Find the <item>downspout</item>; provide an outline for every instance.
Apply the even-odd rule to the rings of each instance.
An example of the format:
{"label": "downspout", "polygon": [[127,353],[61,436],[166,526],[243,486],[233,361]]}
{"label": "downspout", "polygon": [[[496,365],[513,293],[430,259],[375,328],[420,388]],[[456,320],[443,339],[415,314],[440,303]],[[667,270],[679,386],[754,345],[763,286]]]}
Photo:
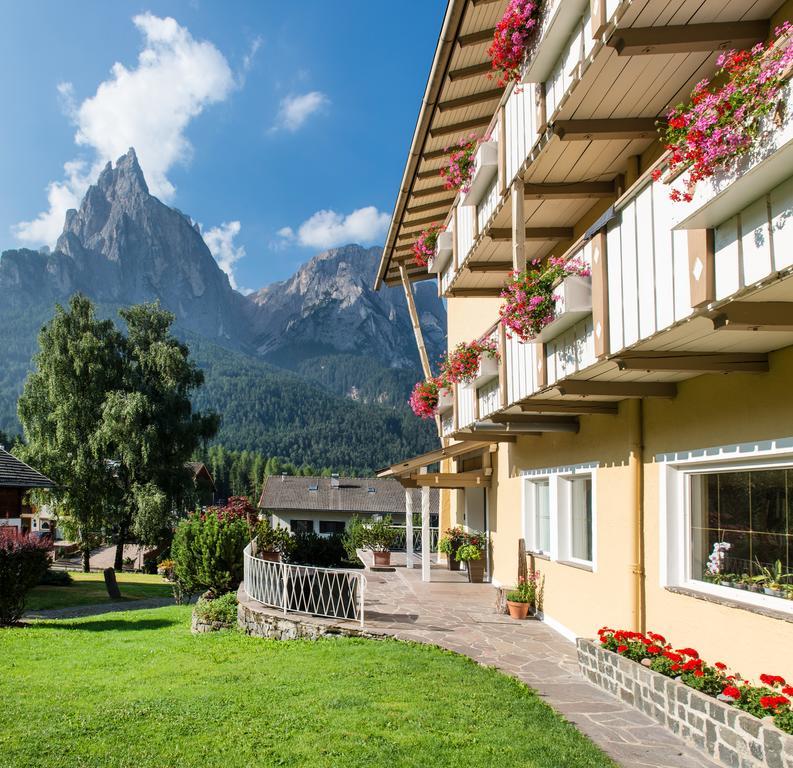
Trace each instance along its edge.
{"label": "downspout", "polygon": [[634,630],[640,632],[646,632],[645,556],[644,505],[644,432],[643,399],[628,400],[629,418],[629,468],[631,475],[633,510],[633,555],[632,559],[633,605],[632,609]]}

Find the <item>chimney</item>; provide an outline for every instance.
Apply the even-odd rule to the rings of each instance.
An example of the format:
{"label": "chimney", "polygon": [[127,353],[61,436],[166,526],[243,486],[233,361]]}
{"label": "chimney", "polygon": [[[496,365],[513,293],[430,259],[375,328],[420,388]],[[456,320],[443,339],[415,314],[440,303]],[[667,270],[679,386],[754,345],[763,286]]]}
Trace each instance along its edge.
{"label": "chimney", "polygon": [[338,489],[340,486],[339,477],[338,473],[333,473],[331,476],[331,488],[333,488]]}
{"label": "chimney", "polygon": [[285,478],[287,475],[287,473],[286,472],[282,472],[281,475],[281,481],[284,482]]}

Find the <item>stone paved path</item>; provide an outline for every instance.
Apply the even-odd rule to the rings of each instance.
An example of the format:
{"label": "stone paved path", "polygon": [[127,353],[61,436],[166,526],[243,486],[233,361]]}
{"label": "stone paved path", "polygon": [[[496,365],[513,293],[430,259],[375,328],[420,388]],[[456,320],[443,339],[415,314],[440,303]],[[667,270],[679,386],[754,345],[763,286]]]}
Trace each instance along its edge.
{"label": "stone paved path", "polygon": [[420,582],[420,570],[399,567],[389,573],[367,572],[366,627],[401,639],[434,644],[470,657],[479,663],[497,668],[527,683],[547,702],[625,768],[718,768],[715,764],[643,714],[585,681],[579,674],[575,646],[544,623],[535,620],[517,621],[496,612],[494,592],[492,586],[463,583],[466,576],[433,568],[431,584]]}
{"label": "stone paved path", "polygon": [[32,611],[24,613],[23,619],[58,619],[79,618],[99,615],[113,612],[138,610],[161,607],[167,605],[174,605],[174,600],[170,596],[161,598],[153,598],[77,606],[67,608]]}

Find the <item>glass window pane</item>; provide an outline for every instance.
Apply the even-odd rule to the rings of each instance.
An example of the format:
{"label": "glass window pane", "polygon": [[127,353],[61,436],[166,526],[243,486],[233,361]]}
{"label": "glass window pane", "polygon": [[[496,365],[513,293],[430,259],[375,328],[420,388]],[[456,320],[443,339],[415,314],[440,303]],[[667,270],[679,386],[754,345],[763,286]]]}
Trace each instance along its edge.
{"label": "glass window pane", "polygon": [[290,522],[290,528],[292,533],[306,533],[314,531],[314,525],[313,520],[297,519],[292,519]]}
{"label": "glass window pane", "polygon": [[[691,578],[715,582],[723,581],[732,582],[735,577],[761,575],[764,569],[776,570],[777,560],[784,575],[791,571],[791,529],[788,488],[793,477],[790,470],[773,469],[710,473],[691,477],[691,527],[690,536],[692,556]],[[782,581],[789,583],[793,580],[787,578]]]}
{"label": "glass window pane", "polygon": [[534,514],[535,518],[534,525],[534,545],[537,550],[541,552],[550,552],[550,513],[549,492],[550,490],[549,481],[544,481],[539,481],[534,484],[535,489],[534,504]]}
{"label": "glass window pane", "polygon": [[574,559],[592,562],[592,504],[591,491],[592,485],[591,478],[575,478],[571,483],[571,554]]}

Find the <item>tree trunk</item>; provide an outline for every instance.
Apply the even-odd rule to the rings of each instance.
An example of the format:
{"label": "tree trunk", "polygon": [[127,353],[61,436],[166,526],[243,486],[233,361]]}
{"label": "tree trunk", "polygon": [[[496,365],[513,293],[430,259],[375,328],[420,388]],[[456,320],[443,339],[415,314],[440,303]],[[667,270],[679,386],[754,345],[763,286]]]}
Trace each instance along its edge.
{"label": "tree trunk", "polygon": [[83,572],[87,573],[90,572],[90,546],[86,545],[82,551],[82,564]]}
{"label": "tree trunk", "polygon": [[116,547],[114,562],[114,569],[117,573],[123,571],[124,547],[128,533],[128,527],[126,522],[120,524],[119,528],[118,539]]}

